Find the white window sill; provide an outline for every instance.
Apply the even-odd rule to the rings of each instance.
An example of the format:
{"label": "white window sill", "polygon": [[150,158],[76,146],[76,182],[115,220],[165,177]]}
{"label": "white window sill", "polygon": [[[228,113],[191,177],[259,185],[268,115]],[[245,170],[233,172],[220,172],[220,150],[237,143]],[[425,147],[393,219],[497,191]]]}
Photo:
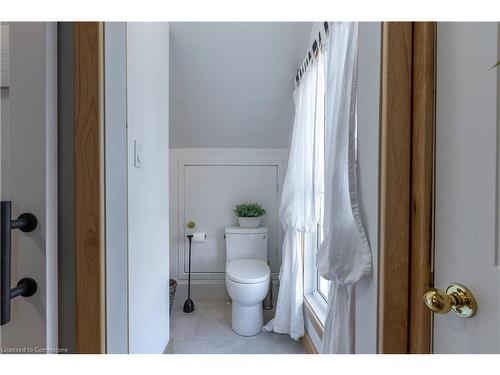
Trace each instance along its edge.
{"label": "white window sill", "polygon": [[312,294],[308,294],[304,296],[306,301],[312,310],[312,311],[323,327],[325,323],[326,319],[327,311],[327,304],[321,295],[317,292],[313,292]]}

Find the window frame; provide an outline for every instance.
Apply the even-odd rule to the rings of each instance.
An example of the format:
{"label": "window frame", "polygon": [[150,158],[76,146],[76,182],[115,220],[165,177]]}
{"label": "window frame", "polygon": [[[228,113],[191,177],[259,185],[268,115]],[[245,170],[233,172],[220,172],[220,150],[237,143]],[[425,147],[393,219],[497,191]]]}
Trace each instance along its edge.
{"label": "window frame", "polygon": [[[319,221],[317,226],[317,230],[314,234],[315,240],[315,245],[314,249],[308,250],[314,252],[314,262],[316,266],[316,263],[316,254],[320,247],[321,243],[323,239],[323,232],[324,210],[324,191],[322,191],[320,197],[320,210]],[[319,298],[323,299],[324,303],[328,305],[328,298],[329,290],[330,286],[328,280],[322,278],[317,268],[315,265],[316,273],[314,283],[315,287],[315,291],[313,291],[313,294],[317,294]],[[326,294],[321,290],[321,280],[323,280],[328,284]]]}
{"label": "window frame", "polygon": [[304,258],[304,297],[322,324],[324,325],[326,320],[326,315],[328,303],[318,289],[318,281],[319,275],[316,266],[316,257],[317,245],[319,242],[316,233],[306,233],[302,235],[303,250]]}

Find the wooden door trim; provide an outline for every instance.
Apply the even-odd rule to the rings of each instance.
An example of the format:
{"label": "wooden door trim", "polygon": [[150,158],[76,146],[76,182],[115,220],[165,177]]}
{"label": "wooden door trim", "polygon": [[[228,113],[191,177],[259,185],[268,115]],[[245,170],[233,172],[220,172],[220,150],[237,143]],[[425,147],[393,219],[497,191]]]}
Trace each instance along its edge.
{"label": "wooden door trim", "polygon": [[412,23],[396,22],[398,23],[382,23],[382,70],[380,168],[380,244],[379,265],[380,269],[379,280],[379,352],[384,353],[405,353],[407,349],[408,323],[408,304],[410,225],[410,212],[411,112]]}
{"label": "wooden door trim", "polygon": [[98,22],[74,22],[74,80],[75,178],[75,217],[76,321],[76,353],[105,353],[105,283],[104,224],[104,189],[103,88],[103,24]]}
{"label": "wooden door trim", "polygon": [[432,201],[433,169],[434,101],[434,37],[435,23],[388,22],[383,24],[382,64],[380,170],[380,205],[379,304],[379,353],[430,353],[431,320],[422,303],[422,293],[431,283]]}
{"label": "wooden door trim", "polygon": [[409,353],[427,354],[431,352],[431,312],[423,305],[422,296],[432,285],[432,268],[433,208],[434,143],[435,93],[435,34],[436,24],[431,22],[418,22],[413,24],[413,66],[412,111],[412,132],[411,215],[410,279],[409,324]]}

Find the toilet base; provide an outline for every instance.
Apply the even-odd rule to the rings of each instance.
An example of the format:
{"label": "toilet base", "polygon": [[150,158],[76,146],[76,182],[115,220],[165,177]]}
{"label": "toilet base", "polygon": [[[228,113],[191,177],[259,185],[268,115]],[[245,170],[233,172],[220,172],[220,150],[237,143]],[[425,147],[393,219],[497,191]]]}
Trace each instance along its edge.
{"label": "toilet base", "polygon": [[256,335],[262,331],[263,325],[263,317],[262,302],[252,306],[245,306],[232,301],[232,329],[238,334],[242,336],[252,336]]}

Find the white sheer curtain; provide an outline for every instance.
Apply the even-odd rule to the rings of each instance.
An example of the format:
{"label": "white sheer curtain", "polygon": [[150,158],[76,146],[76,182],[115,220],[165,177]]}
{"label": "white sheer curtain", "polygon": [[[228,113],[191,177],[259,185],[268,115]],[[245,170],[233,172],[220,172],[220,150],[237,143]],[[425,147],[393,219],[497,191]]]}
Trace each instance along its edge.
{"label": "white sheer curtain", "polygon": [[282,249],[282,264],[280,274],[280,284],[275,317],[263,329],[288,334],[296,341],[304,335],[303,299],[303,277],[302,234],[316,231],[318,222],[320,205],[319,194],[321,190],[318,183],[322,183],[323,173],[322,149],[323,145],[324,117],[323,113],[324,101],[323,91],[318,96],[318,90],[323,90],[324,85],[323,57],[319,60],[315,60],[306,72],[294,94],[295,108],[295,115],[289,159],[283,187],[279,214],[285,233]]}
{"label": "white sheer curtain", "polygon": [[325,145],[325,196],[324,239],[317,254],[317,267],[321,276],[331,281],[327,315],[322,345],[322,353],[354,353],[354,322],[355,284],[365,275],[371,272],[371,255],[369,246],[359,214],[356,181],[355,138],[356,115],[358,23],[333,23],[327,47],[326,98]]}

